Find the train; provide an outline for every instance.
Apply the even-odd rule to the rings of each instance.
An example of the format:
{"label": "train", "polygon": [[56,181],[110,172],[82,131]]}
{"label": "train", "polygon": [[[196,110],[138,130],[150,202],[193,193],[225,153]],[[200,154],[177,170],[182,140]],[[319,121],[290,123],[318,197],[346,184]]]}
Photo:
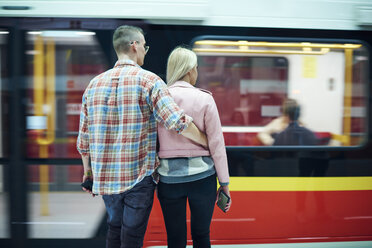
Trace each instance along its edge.
{"label": "train", "polygon": [[[104,205],[100,197],[93,198],[81,190],[82,162],[76,148],[82,94],[92,78],[113,66],[117,59],[112,46],[112,34],[119,25],[133,25],[141,27],[145,32],[146,43],[150,46],[143,68],[153,72],[165,79],[167,57],[173,48],[180,45],[190,47],[198,56],[198,86],[211,92],[218,108],[224,135],[231,179],[230,189],[233,202],[231,210],[227,214],[215,208],[211,226],[211,247],[271,247],[372,247],[372,111],[371,90],[372,1],[267,0],[257,1],[234,0],[229,2],[201,0],[125,1],[98,1],[66,0],[61,2],[33,1],[0,1],[0,8],[0,239],[0,247],[101,247],[105,245],[106,217]],[[317,145],[280,146],[266,145],[257,137],[268,123],[281,116],[283,101],[288,98],[295,99],[301,107],[300,121],[315,134],[319,141]],[[155,198],[144,242],[144,247],[162,248],[167,246],[165,228],[159,201]],[[192,246],[190,228],[188,234],[188,246]]]}

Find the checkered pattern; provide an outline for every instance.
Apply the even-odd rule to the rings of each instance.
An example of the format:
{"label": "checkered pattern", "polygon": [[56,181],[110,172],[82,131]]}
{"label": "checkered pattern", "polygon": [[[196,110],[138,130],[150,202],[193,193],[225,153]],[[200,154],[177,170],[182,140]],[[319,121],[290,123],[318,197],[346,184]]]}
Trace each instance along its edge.
{"label": "checkered pattern", "polygon": [[84,93],[82,101],[82,108],[80,116],[80,124],[77,148],[81,155],[90,155],[94,179],[93,194],[115,194],[123,192],[131,188],[145,177],[152,174],[159,163],[156,153],[157,129],[157,122],[161,122],[166,128],[175,130],[180,133],[185,129],[192,120],[192,118],[184,114],[174,102],[167,89],[165,84],[157,75],[145,70],[130,60],[117,61],[114,68],[99,75],[91,81]]}

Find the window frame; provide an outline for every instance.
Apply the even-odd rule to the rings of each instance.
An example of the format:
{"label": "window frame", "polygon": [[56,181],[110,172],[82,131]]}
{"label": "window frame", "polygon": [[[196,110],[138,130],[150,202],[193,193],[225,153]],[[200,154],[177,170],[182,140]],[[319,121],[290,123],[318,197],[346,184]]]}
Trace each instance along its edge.
{"label": "window frame", "polygon": [[[309,151],[338,151],[359,150],[365,148],[368,143],[368,139],[370,139],[372,135],[370,128],[372,121],[372,116],[370,115],[371,105],[369,99],[372,97],[370,96],[371,82],[366,81],[365,84],[366,91],[365,100],[366,104],[365,109],[366,115],[364,123],[366,128],[363,141],[357,145],[343,146],[322,146],[324,145],[316,146],[226,146],[227,150],[240,151],[300,151],[304,150]],[[308,38],[279,37],[253,36],[240,36],[218,35],[201,35],[193,38],[190,42],[190,46],[193,50],[195,42],[204,40],[229,41],[242,41],[247,40],[251,41],[282,42],[301,42],[320,43],[329,44],[333,43],[352,44],[360,44],[366,49],[366,55],[368,58],[366,76],[367,80],[370,78],[369,69],[371,49],[367,43],[361,40],[353,39],[342,39]]]}

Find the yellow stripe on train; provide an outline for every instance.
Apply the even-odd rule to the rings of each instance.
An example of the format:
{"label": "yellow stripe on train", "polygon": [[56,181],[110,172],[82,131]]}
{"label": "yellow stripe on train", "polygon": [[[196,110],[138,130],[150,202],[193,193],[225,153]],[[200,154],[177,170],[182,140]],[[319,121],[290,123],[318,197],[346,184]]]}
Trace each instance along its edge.
{"label": "yellow stripe on train", "polygon": [[231,191],[349,191],[368,190],[372,190],[372,177],[231,177],[229,187]]}

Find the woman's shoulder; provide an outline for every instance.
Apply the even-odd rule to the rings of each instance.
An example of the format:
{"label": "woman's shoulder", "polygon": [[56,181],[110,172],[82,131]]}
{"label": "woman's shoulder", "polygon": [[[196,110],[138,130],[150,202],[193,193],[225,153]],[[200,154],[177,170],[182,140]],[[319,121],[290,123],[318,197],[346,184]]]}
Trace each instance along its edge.
{"label": "woman's shoulder", "polygon": [[195,88],[203,93],[207,93],[205,94],[212,96],[212,92],[209,91],[205,89],[195,87]]}
{"label": "woman's shoulder", "polygon": [[200,88],[196,88],[195,86],[194,90],[198,93],[196,94],[195,94],[197,98],[204,100],[206,102],[213,102],[214,100],[212,93],[212,92],[209,91],[205,89]]}
{"label": "woman's shoulder", "polygon": [[196,93],[195,96],[198,100],[199,103],[200,101],[200,104],[207,106],[215,105],[215,102],[213,97],[212,92],[209,91],[201,88],[195,88]]}
{"label": "woman's shoulder", "polygon": [[178,83],[171,86],[168,88],[171,93],[175,93],[179,94],[184,97],[193,97],[197,98],[201,100],[201,99],[205,100],[209,100],[213,99],[212,93],[210,91],[200,88],[190,85],[184,84]]}

